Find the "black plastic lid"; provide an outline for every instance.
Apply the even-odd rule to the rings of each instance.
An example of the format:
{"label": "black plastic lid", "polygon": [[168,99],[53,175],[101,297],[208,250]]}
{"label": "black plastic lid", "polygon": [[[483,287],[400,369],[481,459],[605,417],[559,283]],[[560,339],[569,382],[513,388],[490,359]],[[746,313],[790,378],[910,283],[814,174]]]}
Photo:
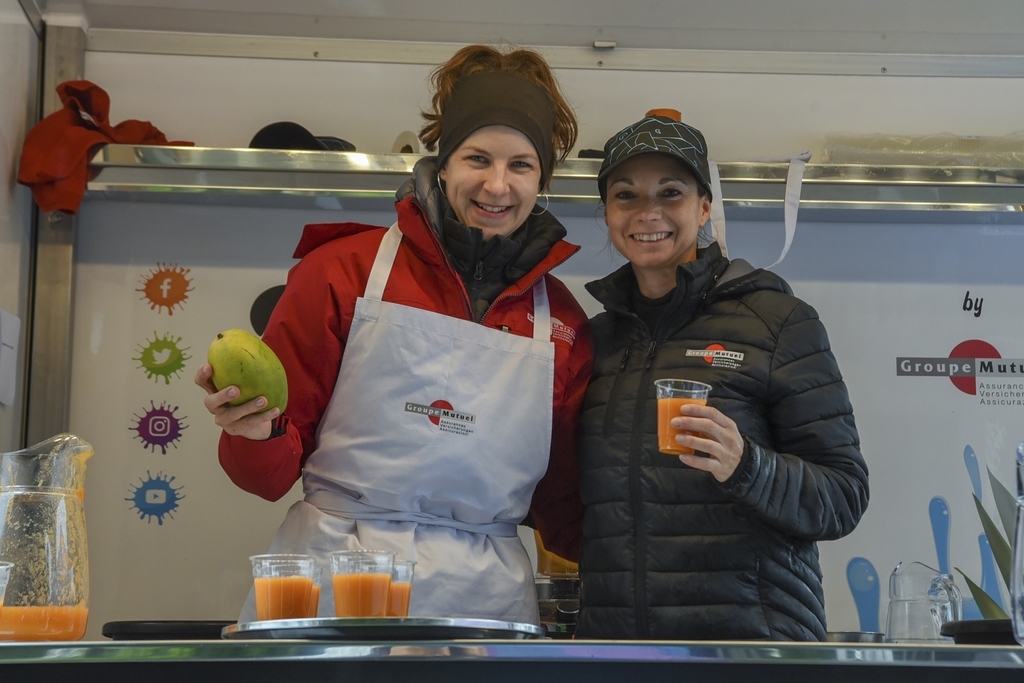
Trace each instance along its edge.
{"label": "black plastic lid", "polygon": [[101,630],[103,636],[116,640],[220,640],[222,629],[237,622],[233,621],[184,621],[169,620],[167,621],[117,621],[104,623]]}

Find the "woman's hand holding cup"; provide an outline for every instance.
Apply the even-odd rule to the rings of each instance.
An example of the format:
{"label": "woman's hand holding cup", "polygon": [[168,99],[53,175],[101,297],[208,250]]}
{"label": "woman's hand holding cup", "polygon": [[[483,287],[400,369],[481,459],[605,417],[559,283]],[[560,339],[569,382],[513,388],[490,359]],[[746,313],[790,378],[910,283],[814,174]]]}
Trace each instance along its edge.
{"label": "woman's hand holding cup", "polygon": [[[682,379],[660,379],[655,381],[658,415],[659,450],[664,453],[678,456],[684,464],[709,472],[720,482],[726,481],[734,472],[743,454],[744,444],[735,422],[715,408],[706,405],[712,387],[705,383]],[[696,451],[707,455],[696,455]]]}
{"label": "woman's hand holding cup", "polygon": [[680,454],[679,458],[686,465],[709,472],[720,482],[724,482],[730,478],[735,471],[743,455],[744,443],[735,422],[716,408],[705,405],[690,403],[681,406],[680,410],[681,416],[672,418],[671,425],[674,429],[686,431],[674,437],[680,445],[704,453],[707,457],[693,454]]}

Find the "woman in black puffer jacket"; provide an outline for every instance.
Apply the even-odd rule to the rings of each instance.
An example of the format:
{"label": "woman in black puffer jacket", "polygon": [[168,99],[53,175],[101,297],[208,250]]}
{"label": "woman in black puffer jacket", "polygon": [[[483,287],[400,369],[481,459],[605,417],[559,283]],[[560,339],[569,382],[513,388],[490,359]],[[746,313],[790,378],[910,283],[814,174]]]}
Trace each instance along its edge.
{"label": "woman in black puffer jacket", "polygon": [[[581,452],[581,495],[586,508],[581,562],[582,596],[578,638],[825,640],[826,631],[824,601],[816,541],[840,538],[853,530],[868,504],[868,476],[847,392],[825,330],[812,307],[795,297],[786,282],[772,273],[723,257],[716,242],[698,250],[697,235],[709,216],[711,195],[705,141],[699,131],[669,118],[649,116],[609,139],[599,184],[612,244],[631,262],[587,288],[607,309],[594,319],[595,368],[583,410]],[[712,385],[708,406],[685,406],[672,426],[698,433],[676,438],[698,454],[675,457],[658,452],[654,379],[684,378]]]}

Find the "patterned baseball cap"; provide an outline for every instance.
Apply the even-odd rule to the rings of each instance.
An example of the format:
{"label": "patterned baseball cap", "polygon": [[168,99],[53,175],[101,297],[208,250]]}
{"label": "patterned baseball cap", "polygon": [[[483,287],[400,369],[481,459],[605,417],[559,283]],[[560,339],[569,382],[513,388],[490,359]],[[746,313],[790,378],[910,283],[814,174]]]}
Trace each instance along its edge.
{"label": "patterned baseball cap", "polygon": [[624,161],[636,155],[655,152],[667,154],[680,160],[693,174],[711,198],[710,173],[708,164],[706,142],[700,131],[684,123],[662,116],[655,115],[646,117],[626,127],[607,141],[604,148],[606,154],[598,176],[599,191],[602,201],[606,201],[607,187],[607,178],[612,169]]}

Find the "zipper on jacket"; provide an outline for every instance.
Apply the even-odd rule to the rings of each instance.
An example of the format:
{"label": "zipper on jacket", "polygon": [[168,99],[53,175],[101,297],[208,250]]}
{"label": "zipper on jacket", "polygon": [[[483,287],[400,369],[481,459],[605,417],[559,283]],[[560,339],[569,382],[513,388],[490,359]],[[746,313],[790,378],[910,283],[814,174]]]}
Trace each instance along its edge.
{"label": "zipper on jacket", "polygon": [[484,265],[482,260],[477,262],[475,269],[474,276],[474,280],[479,281],[483,280],[483,269]]}
{"label": "zipper on jacket", "polygon": [[494,299],[481,317],[479,321],[481,325],[488,315],[498,302],[508,298],[518,297],[532,291],[532,289],[538,282],[555,268],[559,266],[580,250],[580,247],[575,247],[577,248],[565,257],[554,262],[527,285],[526,284],[520,292],[511,294],[506,291],[501,293]]}
{"label": "zipper on jacket", "polygon": [[655,354],[657,345],[657,341],[652,341],[649,347],[648,352],[646,359],[646,363],[644,367],[645,372],[649,370],[652,364]]}
{"label": "zipper on jacket", "polygon": [[441,257],[449,272],[454,278],[462,294],[462,301],[466,317],[469,321],[474,321],[475,318],[469,293],[459,274],[452,264],[450,259],[440,239],[431,225],[424,210],[417,205],[416,208],[419,210],[421,219],[426,226],[427,233]]}
{"label": "zipper on jacket", "polygon": [[611,428],[614,412],[614,407],[617,403],[618,396],[621,386],[622,377],[627,366],[631,349],[627,346],[624,352],[616,375],[613,384],[606,407],[605,417],[603,427],[603,437],[606,439],[611,436]]}
{"label": "zipper on jacket", "polygon": [[647,618],[646,580],[646,554],[647,536],[641,486],[641,461],[643,429],[647,403],[647,388],[651,381],[651,368],[657,347],[657,341],[651,340],[637,392],[633,422],[628,479],[631,506],[636,527],[634,557],[634,592],[637,633],[639,638],[649,638],[649,624]]}

